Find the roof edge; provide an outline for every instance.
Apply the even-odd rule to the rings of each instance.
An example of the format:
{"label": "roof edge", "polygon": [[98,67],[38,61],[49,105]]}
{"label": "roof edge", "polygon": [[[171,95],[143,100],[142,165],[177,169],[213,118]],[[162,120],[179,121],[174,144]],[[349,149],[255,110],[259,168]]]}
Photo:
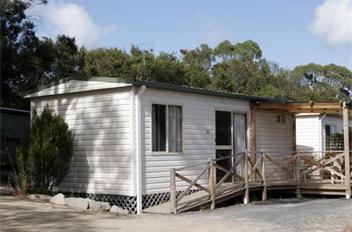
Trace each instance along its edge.
{"label": "roof edge", "polygon": [[282,103],[287,103],[291,101],[272,98],[260,97],[241,94],[222,91],[218,91],[207,89],[192,87],[188,86],[157,82],[140,80],[132,80],[115,77],[90,77],[82,75],[76,74],[59,80],[55,80],[47,84],[39,86],[39,87],[26,93],[25,94],[25,98],[33,98],[30,95],[45,89],[68,82],[73,80],[82,81],[96,81],[112,83],[121,83],[130,84],[134,86],[141,86],[143,85],[149,88],[161,89],[191,93],[208,95],[215,96],[234,98],[252,101],[260,101]]}

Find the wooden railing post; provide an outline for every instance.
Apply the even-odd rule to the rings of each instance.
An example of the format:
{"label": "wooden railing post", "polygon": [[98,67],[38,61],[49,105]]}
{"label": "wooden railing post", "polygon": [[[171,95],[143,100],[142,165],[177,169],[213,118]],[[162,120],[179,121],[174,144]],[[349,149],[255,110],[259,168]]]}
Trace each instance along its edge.
{"label": "wooden railing post", "polygon": [[248,157],[249,159],[248,154],[248,152],[246,151],[244,155],[244,173],[245,187],[245,191],[244,198],[243,200],[244,204],[248,204],[249,200],[249,185],[248,170],[249,162]]}
{"label": "wooden railing post", "polygon": [[348,109],[346,103],[347,102],[343,102],[343,121],[344,141],[344,150],[345,156],[344,160],[345,164],[345,183],[346,195],[346,199],[350,199],[351,195],[350,175],[350,170],[351,172],[350,165],[350,161],[349,142],[349,116]]}
{"label": "wooden railing post", "polygon": [[176,184],[176,173],[175,168],[171,168],[170,171],[170,209],[171,213],[177,214],[177,201]]}
{"label": "wooden railing post", "polygon": [[262,161],[262,171],[261,175],[262,173],[263,184],[262,201],[266,201],[267,199],[267,185],[265,169],[266,169],[266,161],[265,154],[261,153]]}
{"label": "wooden railing post", "polygon": [[215,209],[216,203],[216,199],[215,184],[216,186],[215,179],[215,172],[214,161],[212,158],[209,164],[209,186],[210,194],[211,204],[210,208],[213,209]]}
{"label": "wooden railing post", "polygon": [[302,195],[300,189],[301,182],[300,171],[300,157],[301,153],[299,151],[296,158],[296,185],[297,183],[296,192],[296,197],[299,199],[303,198],[302,197]]}

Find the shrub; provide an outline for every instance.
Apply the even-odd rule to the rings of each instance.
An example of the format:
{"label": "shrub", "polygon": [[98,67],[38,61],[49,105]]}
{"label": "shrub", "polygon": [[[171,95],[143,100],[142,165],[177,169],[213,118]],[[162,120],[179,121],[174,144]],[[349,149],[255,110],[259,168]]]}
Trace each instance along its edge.
{"label": "shrub", "polygon": [[30,189],[43,189],[51,191],[53,187],[59,184],[67,173],[73,154],[73,135],[64,120],[60,116],[56,115],[46,106],[39,117],[34,111],[34,120],[32,124],[30,135],[28,140],[22,144],[19,150],[19,176],[21,185],[27,190]]}

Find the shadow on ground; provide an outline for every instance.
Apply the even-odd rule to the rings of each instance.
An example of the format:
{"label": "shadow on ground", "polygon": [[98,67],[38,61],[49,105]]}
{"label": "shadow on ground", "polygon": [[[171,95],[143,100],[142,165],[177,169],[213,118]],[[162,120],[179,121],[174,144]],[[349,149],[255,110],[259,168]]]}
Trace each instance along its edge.
{"label": "shadow on ground", "polygon": [[[95,213],[89,212],[78,212],[64,206],[58,206],[48,203],[41,203],[28,200],[25,199],[21,200],[21,205],[18,204],[18,198],[6,197],[2,197],[0,204],[0,213],[1,217],[0,220],[1,224],[0,229],[2,231],[88,231],[86,232],[97,231],[97,229],[94,225],[94,221],[96,216]],[[99,214],[103,217],[102,220],[118,218],[118,217],[110,214]],[[114,226],[114,230],[118,230],[119,229]]]}

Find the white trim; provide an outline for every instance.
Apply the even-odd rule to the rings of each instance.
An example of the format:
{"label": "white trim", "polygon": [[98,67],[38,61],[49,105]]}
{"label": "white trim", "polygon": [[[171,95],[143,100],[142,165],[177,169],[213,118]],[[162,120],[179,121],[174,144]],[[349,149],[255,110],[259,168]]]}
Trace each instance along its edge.
{"label": "white trim", "polygon": [[137,182],[136,179],[136,161],[137,163],[136,154],[136,143],[135,145],[136,139],[136,114],[135,116],[136,108],[135,102],[136,88],[134,87],[132,87],[130,91],[130,95],[131,113],[131,160],[132,162],[131,167],[132,185],[131,183],[132,189],[132,195],[134,195],[134,197],[137,193],[137,188],[135,183]]}
{"label": "white trim", "polygon": [[142,190],[143,192],[142,185],[143,181],[142,180],[142,148],[143,144],[142,137],[142,109],[141,96],[144,92],[146,88],[146,86],[141,86],[138,91],[136,97],[136,131],[137,136],[136,137],[136,153],[137,178],[137,214],[142,214]]}
{"label": "white trim", "polygon": [[58,95],[74,93],[88,92],[91,91],[104,90],[120,88],[127,87],[131,87],[132,85],[133,84],[125,83],[113,83],[97,81],[86,81],[72,80],[67,82],[66,82],[46,88],[34,93],[29,94],[24,96],[24,98],[30,98],[41,97]]}

